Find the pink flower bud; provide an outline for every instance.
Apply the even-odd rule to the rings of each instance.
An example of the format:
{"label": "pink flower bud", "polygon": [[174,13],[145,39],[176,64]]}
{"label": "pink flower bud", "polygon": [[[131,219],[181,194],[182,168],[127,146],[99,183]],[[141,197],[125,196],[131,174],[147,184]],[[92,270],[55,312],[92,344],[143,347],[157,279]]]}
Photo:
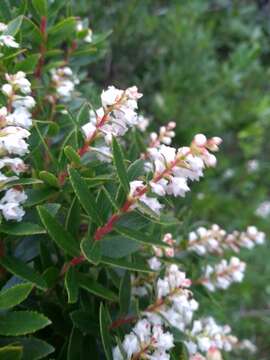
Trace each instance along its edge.
{"label": "pink flower bud", "polygon": [[207,139],[205,135],[201,134],[197,134],[197,136],[196,134],[194,138],[194,142],[197,146],[201,147],[206,145],[207,141]]}

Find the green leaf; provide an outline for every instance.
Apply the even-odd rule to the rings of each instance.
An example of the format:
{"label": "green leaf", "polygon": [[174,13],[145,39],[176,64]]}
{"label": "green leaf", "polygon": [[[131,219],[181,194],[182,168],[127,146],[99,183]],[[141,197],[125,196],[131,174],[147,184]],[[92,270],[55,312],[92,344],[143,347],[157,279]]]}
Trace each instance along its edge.
{"label": "green leaf", "polygon": [[40,226],[40,225],[32,223],[24,222],[20,222],[22,223],[9,223],[1,224],[0,227],[0,232],[3,233],[16,236],[34,235],[39,234],[43,234],[47,232]]}
{"label": "green leaf", "polygon": [[101,252],[102,256],[107,256],[113,258],[121,258],[125,256],[129,255],[139,250],[141,245],[136,241],[129,239],[126,237],[119,235],[107,235],[101,242],[100,240],[101,246]]}
{"label": "green leaf", "polygon": [[144,175],[145,171],[144,169],[145,161],[141,159],[138,159],[129,166],[127,172],[129,181],[133,181],[134,180],[139,178],[137,177]]}
{"label": "green leaf", "polygon": [[26,193],[28,197],[24,205],[24,206],[29,207],[33,207],[31,206],[36,205],[43,202],[47,200],[51,197],[58,194],[58,192],[56,189],[48,188],[44,188],[40,189],[30,189],[26,190]]}
{"label": "green leaf", "polygon": [[82,347],[83,337],[81,332],[74,326],[70,334],[68,346],[67,355],[67,360],[76,360],[80,358],[81,349]]}
{"label": "green leaf", "polygon": [[74,35],[76,24],[76,18],[74,17],[70,17],[62,20],[55,25],[51,28],[50,29],[48,33],[49,35],[49,42],[51,46],[55,46],[55,45],[67,40],[68,39],[73,37]]}
{"label": "green leaf", "polygon": [[47,14],[47,0],[32,0],[33,7],[34,7],[37,13],[41,16],[46,16]]}
{"label": "green leaf", "polygon": [[49,266],[43,273],[43,277],[45,280],[47,284],[47,287],[50,288],[54,287],[59,279],[59,270],[54,266]]}
{"label": "green leaf", "polygon": [[13,307],[19,304],[25,300],[28,296],[32,289],[32,284],[22,283],[23,284],[18,284],[10,288],[4,290],[0,292],[0,309],[8,309]]}
{"label": "green leaf", "polygon": [[41,180],[42,180],[49,185],[53,187],[59,188],[59,184],[58,180],[55,175],[47,171],[43,170],[44,171],[40,171],[39,176]]}
{"label": "green leaf", "polygon": [[80,108],[80,109],[76,118],[76,123],[81,126],[88,121],[89,121],[89,109],[90,107],[88,103],[84,103]]}
{"label": "green leaf", "polygon": [[23,348],[20,346],[11,344],[0,348],[0,360],[18,360],[22,359],[23,352]]}
{"label": "green leaf", "polygon": [[40,56],[39,54],[34,54],[27,56],[25,59],[19,62],[15,65],[15,69],[14,72],[23,71],[27,73],[31,73],[34,71]]}
{"label": "green leaf", "polygon": [[68,303],[76,303],[78,298],[79,290],[76,273],[74,267],[70,267],[66,273],[65,276],[65,286],[67,291],[68,297]]}
{"label": "green leaf", "polygon": [[92,334],[96,336],[99,330],[98,324],[95,319],[94,319],[90,313],[82,310],[74,310],[70,315],[72,321],[75,327],[79,329],[84,333],[88,333]]}
{"label": "green leaf", "polygon": [[108,360],[112,360],[112,352],[111,354],[112,345],[111,340],[112,338],[109,332],[110,320],[106,310],[102,302],[100,305],[99,313],[100,331],[102,342],[103,347],[106,359]]}
{"label": "green leaf", "polygon": [[120,310],[122,314],[127,314],[129,309],[130,302],[131,296],[131,283],[130,274],[127,270],[121,280],[119,292],[119,294]]}
{"label": "green leaf", "polygon": [[101,219],[97,210],[97,205],[94,198],[88,189],[85,181],[76,170],[70,167],[69,168],[68,170],[69,174],[70,180],[75,193],[82,206],[86,212],[96,224],[101,225],[102,223]]}
{"label": "green leaf", "polygon": [[85,182],[86,183],[88,187],[94,187],[101,184],[104,184],[105,182],[114,181],[114,179],[110,176],[112,175],[101,175],[103,176],[98,176],[90,178],[84,178]]}
{"label": "green leaf", "polygon": [[23,16],[19,16],[9,22],[7,28],[4,32],[5,35],[8,35],[15,36],[19,30],[21,26],[23,18]]}
{"label": "green leaf", "polygon": [[44,315],[34,311],[15,311],[4,314],[0,315],[0,335],[7,336],[17,336],[24,335],[35,332],[51,324],[51,321],[46,317]]}
{"label": "green leaf", "polygon": [[130,239],[134,240],[145,245],[153,245],[157,246],[166,247],[166,244],[158,239],[155,238],[155,236],[149,236],[149,235],[139,231],[132,229],[132,230],[122,226],[116,225],[114,228],[117,232],[124,236],[125,236]]}
{"label": "green leaf", "polygon": [[96,265],[100,262],[101,256],[101,246],[100,241],[96,241],[92,242],[87,238],[86,238],[82,240],[81,245],[81,250],[83,254],[87,260],[95,265]]}
{"label": "green leaf", "polygon": [[112,145],[113,158],[114,164],[116,168],[118,177],[121,184],[124,190],[128,193],[129,191],[129,185],[128,176],[124,160],[123,152],[121,147],[115,138],[113,138]]}
{"label": "green leaf", "polygon": [[112,266],[113,267],[120,268],[132,271],[137,271],[142,272],[149,273],[153,272],[149,267],[139,263],[132,263],[124,259],[118,259],[106,257],[102,257],[100,262],[106,265]]}
{"label": "green leaf", "polygon": [[53,346],[42,340],[35,337],[27,337],[25,338],[18,338],[19,343],[23,345],[23,356],[22,360],[38,360],[43,358],[54,352],[54,350]]}
{"label": "green leaf", "polygon": [[80,225],[80,219],[81,211],[79,202],[76,196],[75,195],[70,206],[66,217],[65,226],[66,230],[74,236],[75,236],[78,234]]}
{"label": "green leaf", "polygon": [[89,276],[81,274],[77,274],[78,276],[78,282],[80,287],[97,296],[105,299],[111,301],[118,301],[118,297],[115,293],[101,285],[91,278]]}
{"label": "green leaf", "polygon": [[32,178],[26,178],[24,179],[18,179],[10,182],[5,186],[8,188],[20,185],[26,186],[24,185],[32,185],[41,184],[44,182],[38,179]]}
{"label": "green leaf", "polygon": [[79,165],[81,164],[81,160],[80,157],[76,151],[74,150],[72,146],[68,145],[64,147],[64,152],[69,161],[77,165]]}
{"label": "green leaf", "polygon": [[61,224],[42,206],[38,206],[37,208],[41,220],[49,235],[62,250],[66,252],[72,256],[77,256],[80,254],[79,245],[75,239],[73,238],[71,234],[67,232]]}
{"label": "green leaf", "polygon": [[38,273],[33,269],[20,260],[16,258],[14,258],[10,256],[7,256],[0,258],[0,264],[6,269],[13,274],[22,279],[32,283],[39,288],[43,290],[47,288],[46,283],[39,273]]}

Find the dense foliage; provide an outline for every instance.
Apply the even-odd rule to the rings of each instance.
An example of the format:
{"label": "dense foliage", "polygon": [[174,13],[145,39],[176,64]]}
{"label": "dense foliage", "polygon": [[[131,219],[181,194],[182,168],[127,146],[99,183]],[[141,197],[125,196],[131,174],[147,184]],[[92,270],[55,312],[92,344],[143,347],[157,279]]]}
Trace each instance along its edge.
{"label": "dense foliage", "polygon": [[268,90],[269,26],[267,22],[268,2],[218,0],[214,1],[128,1],[2,0],[0,8],[0,149],[1,218],[0,267],[0,359],[112,359],[188,359],[192,360],[249,359],[267,359],[270,349],[267,337],[269,326],[269,287],[267,282],[270,272],[267,253],[269,228],[266,220],[270,213],[268,194],[268,124],[270,97]]}

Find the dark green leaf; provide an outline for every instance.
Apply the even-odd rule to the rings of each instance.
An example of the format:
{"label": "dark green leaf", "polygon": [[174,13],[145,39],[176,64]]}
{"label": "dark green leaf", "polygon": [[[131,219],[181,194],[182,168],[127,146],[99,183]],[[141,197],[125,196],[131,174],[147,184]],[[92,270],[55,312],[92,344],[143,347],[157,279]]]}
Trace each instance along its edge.
{"label": "dark green leaf", "polygon": [[34,284],[36,286],[41,289],[46,289],[46,283],[40,274],[39,274],[33,269],[20,260],[9,256],[5,256],[5,257],[0,258],[0,264],[10,272],[20,278],[30,282]]}
{"label": "dark green leaf", "polygon": [[70,267],[66,273],[65,276],[65,286],[67,291],[68,297],[68,303],[76,303],[78,298],[79,291],[77,279],[75,269],[72,267]]}
{"label": "dark green leaf", "polygon": [[145,245],[154,245],[163,247],[167,245],[166,244],[158,239],[155,238],[155,236],[151,236],[142,232],[132,229],[132,230],[122,226],[116,225],[115,228],[116,231],[122,235],[127,237],[128,238],[136,241]]}
{"label": "dark green leaf", "polygon": [[82,240],[81,245],[81,250],[83,254],[87,260],[95,265],[96,265],[100,262],[101,254],[101,246],[100,241],[96,241],[92,242],[87,238],[86,238]]}
{"label": "dark green leaf", "polygon": [[42,340],[34,337],[28,337],[26,338],[20,338],[18,339],[19,343],[23,345],[23,356],[22,360],[38,360],[46,357],[50,354],[54,352],[54,350],[53,346]]}
{"label": "dark green leaf", "polygon": [[39,54],[34,54],[27,56],[25,59],[19,62],[15,65],[15,69],[14,72],[23,71],[27,73],[31,73],[34,71],[40,56]]}
{"label": "dark green leaf", "polygon": [[55,46],[63,41],[73,37],[76,25],[76,21],[75,17],[70,17],[62,20],[55,25],[50,29],[48,33],[49,35],[49,42],[51,46]]}
{"label": "dark green leaf", "polygon": [[67,355],[67,360],[79,360],[81,351],[83,339],[82,333],[75,327],[74,326],[70,334],[68,346]]}
{"label": "dark green leaf", "polygon": [[42,206],[38,206],[38,210],[40,218],[50,237],[54,240],[56,244],[71,256],[76,256],[80,254],[79,245],[75,239],[73,238],[71,234],[67,232],[61,224]]}
{"label": "dark green leaf", "polygon": [[0,309],[8,309],[13,307],[19,304],[25,300],[28,296],[32,289],[32,284],[22,283],[23,284],[18,284],[10,288],[4,290],[0,292]]}
{"label": "dark green leaf", "polygon": [[47,0],[32,0],[32,3],[37,13],[41,16],[46,16],[47,14]]}
{"label": "dark green leaf", "polygon": [[72,312],[70,316],[75,327],[79,329],[84,333],[88,333],[92,334],[96,336],[98,332],[98,324],[89,312],[84,311],[80,310],[76,310]]}
{"label": "dark green leaf", "polygon": [[88,189],[85,181],[79,174],[76,170],[70,167],[68,171],[69,171],[70,180],[73,187],[75,193],[86,212],[96,224],[101,225],[101,220],[97,210],[97,205],[94,198]]}
{"label": "dark green leaf", "polygon": [[111,301],[118,301],[118,297],[115,293],[101,285],[91,278],[89,276],[81,274],[78,274],[78,278],[79,286],[84,289],[93,294],[97,296],[105,299]]}
{"label": "dark green leaf", "polygon": [[115,138],[113,138],[112,144],[113,158],[114,164],[116,168],[118,177],[121,184],[124,190],[128,193],[129,191],[129,185],[128,176],[125,164],[124,159],[123,153],[121,147]]}
{"label": "dark green leaf", "polygon": [[127,270],[121,280],[119,292],[119,294],[120,310],[122,314],[127,314],[129,309],[130,302],[131,296],[131,283],[130,274]]}
{"label": "dark green leaf", "polygon": [[112,360],[112,355],[111,351],[112,347],[112,343],[111,340],[112,338],[109,332],[110,320],[108,317],[108,314],[102,302],[100,305],[99,313],[100,331],[102,342],[103,347],[105,354],[107,360]]}
{"label": "dark green leaf", "polygon": [[0,360],[18,360],[22,359],[23,352],[23,348],[20,346],[11,344],[0,348]]}
{"label": "dark green leaf", "polygon": [[7,188],[16,186],[21,185],[25,186],[26,185],[30,185],[41,184],[44,182],[38,179],[32,178],[26,178],[24,179],[20,179],[12,181],[7,184]]}
{"label": "dark green leaf", "polygon": [[11,235],[18,236],[32,235],[39,234],[43,234],[47,232],[40,226],[41,225],[31,223],[23,222],[19,223],[9,223],[1,224],[0,227],[0,232]]}
{"label": "dark green leaf", "polygon": [[107,235],[101,242],[100,240],[101,246],[101,251],[102,255],[106,257],[107,256],[113,258],[122,258],[135,252],[138,251],[141,245],[136,241],[129,239],[126,237],[119,235]]}
{"label": "dark green leaf", "polygon": [[79,155],[78,154],[72,147],[73,146],[68,145],[64,147],[64,152],[69,161],[77,165],[79,165],[81,164],[81,160]]}
{"label": "dark green leaf", "polygon": [[100,262],[107,265],[118,268],[120,268],[132,271],[146,272],[147,273],[153,272],[149,267],[144,265],[140,263],[134,263],[130,262],[125,259],[118,259],[106,257],[102,257]]}
{"label": "dark green leaf", "polygon": [[24,335],[35,332],[51,324],[51,321],[46,317],[44,315],[34,311],[16,311],[0,315],[0,335],[9,336],[17,336]]}
{"label": "dark green leaf", "polygon": [[32,189],[26,190],[26,195],[27,193],[28,198],[25,203],[24,206],[29,207],[39,204],[47,200],[51,197],[56,195],[59,192],[55,189],[49,188],[44,188],[40,189]]}
{"label": "dark green leaf", "polygon": [[144,160],[140,159],[138,159],[129,166],[127,172],[129,181],[132,181],[145,174],[144,166],[145,164]]}

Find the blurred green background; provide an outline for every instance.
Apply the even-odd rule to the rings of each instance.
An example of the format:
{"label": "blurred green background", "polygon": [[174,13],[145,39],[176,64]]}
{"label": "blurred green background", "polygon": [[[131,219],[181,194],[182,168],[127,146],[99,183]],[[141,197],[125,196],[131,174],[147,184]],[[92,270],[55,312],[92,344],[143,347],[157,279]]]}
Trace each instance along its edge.
{"label": "blurred green background", "polygon": [[[270,239],[269,216],[259,217],[254,212],[262,202],[269,200],[270,169],[269,156],[270,97],[269,88],[270,68],[270,1],[225,0],[215,1],[208,0],[170,1],[146,0],[101,0],[97,1],[77,0],[72,2],[78,16],[89,18],[93,31],[112,31],[105,48],[90,64],[87,79],[82,86],[83,93],[90,99],[104,87],[111,84],[123,88],[136,84],[144,94],[141,107],[146,116],[152,116],[151,128],[156,129],[162,124],[172,120],[177,122],[177,132],[174,145],[187,145],[195,134],[200,131],[208,136],[217,135],[224,139],[217,168],[208,172],[204,180],[198,184],[193,184],[191,194],[180,205],[192,210],[189,221],[205,224],[217,223],[229,231],[235,229],[243,230],[252,223],[265,231]],[[258,345],[258,353],[248,358],[253,359],[270,359],[270,283],[269,242],[265,246],[249,251],[242,251],[239,257],[249,263],[244,283],[231,287],[227,292],[218,292],[205,307],[205,312],[215,315],[219,321],[231,324],[234,331],[240,338],[249,338]]]}

